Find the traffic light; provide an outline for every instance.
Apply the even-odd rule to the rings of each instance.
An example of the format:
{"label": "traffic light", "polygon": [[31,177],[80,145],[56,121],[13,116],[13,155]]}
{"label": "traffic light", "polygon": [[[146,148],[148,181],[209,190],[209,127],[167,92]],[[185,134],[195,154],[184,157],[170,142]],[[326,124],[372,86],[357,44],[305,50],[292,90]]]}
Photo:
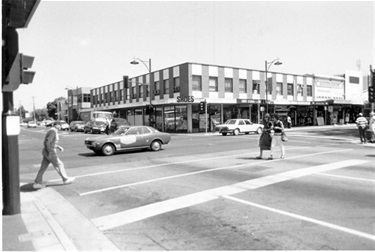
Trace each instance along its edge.
{"label": "traffic light", "polygon": [[200,114],[205,113],[205,109],[206,103],[205,101],[201,101],[199,104],[199,113],[202,113]]}
{"label": "traffic light", "polygon": [[374,101],[375,103],[375,90],[374,86],[369,86],[368,89],[368,98],[369,102],[373,103]]}
{"label": "traffic light", "polygon": [[32,83],[35,73],[36,72],[26,70],[30,68],[31,68],[34,60],[34,57],[29,56],[18,53],[16,56],[14,61],[11,67],[5,82],[5,84],[2,88],[3,93],[4,92],[12,92],[18,89],[18,88],[20,84],[28,84]]}

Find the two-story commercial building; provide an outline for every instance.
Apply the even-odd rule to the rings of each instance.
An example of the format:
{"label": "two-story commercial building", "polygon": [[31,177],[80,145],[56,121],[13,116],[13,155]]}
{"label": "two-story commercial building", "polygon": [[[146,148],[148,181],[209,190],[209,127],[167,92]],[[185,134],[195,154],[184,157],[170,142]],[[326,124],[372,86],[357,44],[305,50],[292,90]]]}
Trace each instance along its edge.
{"label": "two-story commercial building", "polygon": [[[222,123],[231,118],[248,118],[255,122],[260,122],[266,112],[277,113],[285,120],[287,115],[291,116],[294,126],[331,124],[344,122],[347,110],[354,114],[363,107],[363,101],[352,100],[351,94],[362,92],[362,85],[351,82],[347,85],[347,80],[357,80],[358,72],[350,73],[344,76],[318,76],[311,74],[302,75],[285,73],[267,72],[267,82],[264,71],[194,63],[184,63],[174,66],[131,78],[124,76],[123,80],[96,88],[90,90],[91,109],[98,110],[112,111],[118,117],[126,118],[130,124],[151,125],[162,131],[171,132],[201,132],[206,130],[213,131],[216,124]],[[207,113],[199,113],[199,104],[202,100],[207,103]]]}

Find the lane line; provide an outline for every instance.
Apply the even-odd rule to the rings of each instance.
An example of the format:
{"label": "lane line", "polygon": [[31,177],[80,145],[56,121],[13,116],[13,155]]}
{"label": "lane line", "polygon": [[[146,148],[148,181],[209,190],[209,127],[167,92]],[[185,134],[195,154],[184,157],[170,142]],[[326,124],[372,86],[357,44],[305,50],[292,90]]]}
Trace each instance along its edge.
{"label": "lane line", "polygon": [[347,179],[351,180],[355,180],[369,182],[375,183],[375,180],[370,179],[366,179],[354,177],[344,176],[340,175],[336,175],[324,173],[316,173],[316,175],[328,176],[333,177]]}
{"label": "lane line", "polygon": [[148,218],[176,210],[181,209],[214,200],[224,196],[227,196],[251,190],[281,182],[290,180],[313,174],[317,172],[324,172],[346,167],[363,164],[370,161],[360,160],[347,160],[343,161],[310,167],[263,177],[216,188],[211,189],[192,194],[171,199],[131,209],[108,215],[92,219],[91,221],[101,230],[107,230],[128,224]]}
{"label": "lane line", "polygon": [[[242,167],[250,167],[255,165],[273,162],[277,162],[281,160],[278,159],[273,159],[275,160],[262,160],[258,162],[252,163],[248,163],[237,165],[222,167],[203,170],[194,172],[181,174],[154,179],[137,182],[133,183],[120,185],[94,190],[78,194],[81,196],[85,196],[97,193],[105,192],[106,191],[118,189],[126,187],[138,185],[155,182],[171,179],[184,177],[199,174],[218,171],[223,170],[234,169]],[[352,149],[344,149],[342,150],[336,150],[324,152],[314,153],[307,154],[293,157],[289,157],[288,159],[294,159],[311,156],[326,154],[330,153],[339,152],[349,151]],[[190,161],[182,161],[185,162],[189,162],[190,164]]]}
{"label": "lane line", "polygon": [[375,241],[375,236],[370,234],[351,229],[333,224],[315,219],[296,214],[273,208],[262,205],[247,201],[243,200],[230,196],[224,195],[223,198],[241,203],[247,205],[265,210],[283,215],[304,221],[305,221],[323,226],[336,230],[340,231],[357,236]]}

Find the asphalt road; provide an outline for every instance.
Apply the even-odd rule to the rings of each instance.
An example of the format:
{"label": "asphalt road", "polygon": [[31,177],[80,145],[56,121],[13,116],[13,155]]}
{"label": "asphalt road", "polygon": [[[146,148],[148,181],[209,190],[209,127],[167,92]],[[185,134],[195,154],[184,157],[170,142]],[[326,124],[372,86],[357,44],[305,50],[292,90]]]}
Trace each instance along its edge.
{"label": "asphalt road", "polygon": [[[259,135],[222,136],[217,134],[202,134],[172,135],[172,141],[159,152],[143,151],[125,152],[108,157],[98,156],[84,146],[83,140],[90,135],[79,133],[61,132],[60,144],[66,149],[60,155],[69,175],[77,177],[74,184],[62,186],[61,180],[51,166],[45,175],[45,182],[70,202],[122,250],[337,250],[375,250],[375,144],[360,145],[355,126],[338,126],[294,129],[288,132],[289,142],[285,143],[286,149],[286,159],[279,159],[280,151],[276,148],[273,160],[258,160],[254,158],[260,153],[257,144]],[[19,139],[21,183],[32,183],[40,165],[42,142],[46,128],[22,129]],[[265,158],[270,154],[265,152]]]}

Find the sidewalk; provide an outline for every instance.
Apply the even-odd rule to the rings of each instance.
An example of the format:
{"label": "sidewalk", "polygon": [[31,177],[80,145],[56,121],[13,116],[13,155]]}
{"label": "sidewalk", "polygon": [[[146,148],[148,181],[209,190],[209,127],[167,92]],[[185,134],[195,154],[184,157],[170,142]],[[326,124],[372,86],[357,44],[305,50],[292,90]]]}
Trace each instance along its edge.
{"label": "sidewalk", "polygon": [[[107,250],[118,251],[119,249],[87,218],[79,211],[67,200],[53,189],[49,187],[37,191],[32,188],[32,184],[21,184],[21,213],[16,215],[2,215],[2,251],[19,251],[60,250],[64,251],[69,250],[74,251]],[[286,130],[292,132],[317,129],[318,128],[330,128],[339,127],[356,129],[355,125],[351,124],[349,125],[327,126],[297,127]],[[219,135],[218,132],[214,133],[207,133],[180,134],[174,134],[172,135],[205,136],[203,135],[212,136]],[[359,145],[359,138],[346,137]],[[367,144],[368,147],[375,147],[375,144]]]}
{"label": "sidewalk", "polygon": [[53,189],[47,187],[41,190],[36,191],[32,188],[32,184],[21,185],[21,214],[2,217],[3,224],[2,227],[2,251],[32,251],[47,250],[76,251],[105,250],[118,251],[119,249],[100,231],[95,227],[93,223],[80,212],[68,201]]}

